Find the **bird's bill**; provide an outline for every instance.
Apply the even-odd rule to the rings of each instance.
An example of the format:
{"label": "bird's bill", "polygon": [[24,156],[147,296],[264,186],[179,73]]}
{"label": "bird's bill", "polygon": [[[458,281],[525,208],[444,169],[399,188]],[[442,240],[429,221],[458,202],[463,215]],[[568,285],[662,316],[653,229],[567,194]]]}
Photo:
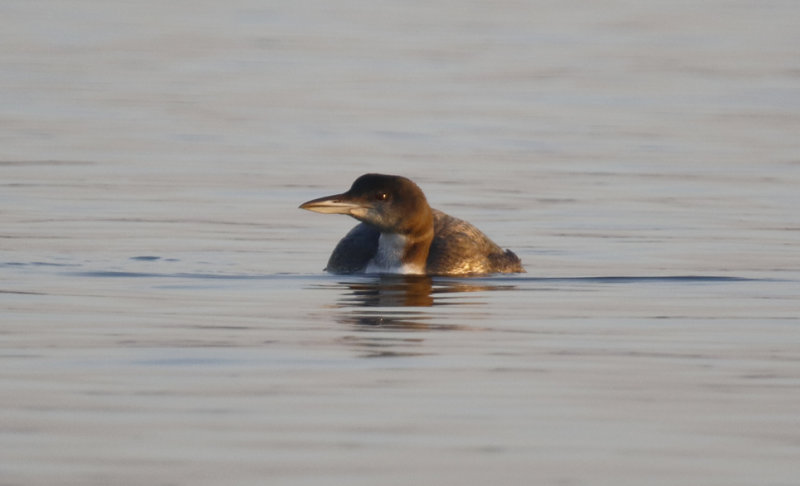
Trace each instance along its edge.
{"label": "bird's bill", "polygon": [[328,214],[338,214],[353,215],[364,211],[364,206],[358,203],[348,200],[345,194],[338,194],[336,195],[328,196],[315,199],[306,202],[300,205],[299,208],[319,213]]}

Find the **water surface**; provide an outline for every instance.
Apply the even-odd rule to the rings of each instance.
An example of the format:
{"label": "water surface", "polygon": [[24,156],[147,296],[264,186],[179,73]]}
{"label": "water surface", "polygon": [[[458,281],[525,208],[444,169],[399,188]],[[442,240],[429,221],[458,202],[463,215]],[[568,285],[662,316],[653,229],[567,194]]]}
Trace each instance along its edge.
{"label": "water surface", "polygon": [[[800,298],[800,143],[800,65],[797,3],[672,2],[556,4],[541,2],[495,2],[487,4],[359,2],[276,4],[239,0],[182,3],[3,2],[0,80],[0,344],[0,484],[221,484],[650,484],[791,485],[800,477]],[[327,275],[321,271],[335,243],[355,222],[298,210],[301,201],[344,190],[360,174],[368,171],[398,173],[418,181],[433,206],[470,221],[522,258],[528,274],[466,278]]]}

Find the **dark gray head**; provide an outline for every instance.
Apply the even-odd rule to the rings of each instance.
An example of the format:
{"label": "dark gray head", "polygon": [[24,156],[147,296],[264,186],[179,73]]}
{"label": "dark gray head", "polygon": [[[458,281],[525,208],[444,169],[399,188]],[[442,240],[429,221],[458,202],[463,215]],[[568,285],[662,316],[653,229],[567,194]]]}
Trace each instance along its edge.
{"label": "dark gray head", "polygon": [[377,174],[365,174],[355,180],[350,189],[344,193],[315,199],[302,204],[300,208],[327,214],[346,214],[375,227],[381,232],[398,233],[407,233],[420,230],[422,226],[432,225],[432,213],[424,194],[416,184],[407,178],[400,176]]}

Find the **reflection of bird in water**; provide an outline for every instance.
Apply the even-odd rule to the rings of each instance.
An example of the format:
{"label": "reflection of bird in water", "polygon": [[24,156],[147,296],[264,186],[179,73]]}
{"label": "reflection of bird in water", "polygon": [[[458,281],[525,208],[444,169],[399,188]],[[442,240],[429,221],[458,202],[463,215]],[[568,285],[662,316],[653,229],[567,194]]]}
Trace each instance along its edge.
{"label": "reflection of bird in water", "polygon": [[337,322],[350,326],[361,332],[340,338],[341,343],[357,350],[366,357],[401,357],[428,354],[421,347],[424,341],[420,336],[410,336],[403,334],[387,334],[386,331],[412,331],[477,330],[482,328],[471,325],[449,323],[440,313],[430,312],[427,307],[451,304],[458,305],[479,305],[483,303],[480,299],[465,300],[461,294],[488,291],[513,290],[517,286],[512,284],[468,281],[447,278],[407,275],[381,275],[370,277],[356,277],[349,281],[340,281],[333,285],[321,285],[328,289],[341,289],[342,295],[336,302],[341,311],[334,314]]}
{"label": "reflection of bird in water", "polygon": [[380,275],[369,278],[338,282],[336,287],[346,290],[337,301],[337,306],[344,309],[355,308],[352,312],[336,320],[350,324],[378,326],[385,328],[421,328],[425,329],[440,328],[465,328],[465,326],[437,325],[430,322],[435,315],[424,311],[410,309],[446,305],[479,305],[484,303],[476,299],[467,301],[459,294],[514,289],[516,285],[463,282],[463,280],[442,279],[425,276],[403,275]]}
{"label": "reflection of bird in water", "polygon": [[358,178],[347,192],[312,200],[302,204],[300,208],[322,213],[349,215],[360,221],[337,245],[330,257],[326,270],[337,274],[366,273],[422,274],[433,275],[456,275],[525,272],[520,260],[512,251],[502,249],[471,224],[429,207],[424,194],[417,185],[405,177],[376,174],[367,174]]}
{"label": "reflection of bird in water", "polygon": [[338,301],[339,307],[424,307],[456,304],[461,305],[482,303],[477,301],[467,302],[457,294],[486,291],[509,290],[517,287],[507,283],[480,283],[469,281],[412,275],[377,275],[371,278],[339,282],[337,286],[349,290]]}
{"label": "reflection of bird in water", "polygon": [[340,304],[368,307],[426,307],[434,305],[432,278],[425,276],[389,276],[380,276],[377,281],[367,282],[354,282],[346,284],[350,290],[350,295],[339,300]]}

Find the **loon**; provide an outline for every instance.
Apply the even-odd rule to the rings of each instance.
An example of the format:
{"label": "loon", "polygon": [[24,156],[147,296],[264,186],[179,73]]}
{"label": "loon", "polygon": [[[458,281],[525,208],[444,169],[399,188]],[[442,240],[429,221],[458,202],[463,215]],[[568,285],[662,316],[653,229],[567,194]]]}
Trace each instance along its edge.
{"label": "loon", "polygon": [[326,214],[343,214],[351,216],[361,222],[345,235],[334,249],[324,270],[334,274],[379,273],[434,275],[454,275],[504,273],[525,273],[520,260],[512,251],[502,249],[473,225],[430,207],[422,190],[412,181],[402,176],[375,174],[365,174],[356,179],[348,192],[314,199],[301,204],[298,208]]}

